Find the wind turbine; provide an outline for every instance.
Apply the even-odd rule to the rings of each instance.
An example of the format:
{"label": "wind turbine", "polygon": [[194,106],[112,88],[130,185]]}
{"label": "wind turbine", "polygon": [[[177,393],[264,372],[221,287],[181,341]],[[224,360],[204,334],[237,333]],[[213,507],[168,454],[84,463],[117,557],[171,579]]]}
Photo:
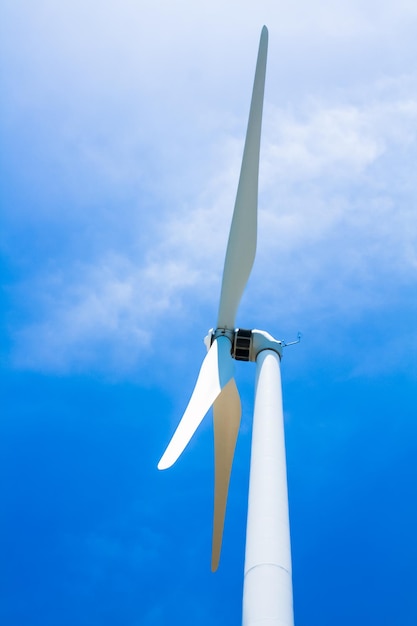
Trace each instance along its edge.
{"label": "wind turbine", "polygon": [[216,570],[219,562],[229,481],[241,414],[241,404],[234,377],[234,360],[256,361],[257,369],[251,455],[243,596],[243,626],[293,626],[291,562],[280,364],[284,343],[261,330],[247,330],[235,327],[236,313],[255,258],[257,235],[257,207],[260,140],[268,40],[268,31],[264,25],[261,34],[253,90],[239,182],[225,260],[217,324],[205,339],[208,352],[202,364],[193,393],[183,416],[158,465],[158,469],[165,469],[173,465],[185,448],[209,409],[213,406],[215,450],[215,495],[212,552],[212,571]]}

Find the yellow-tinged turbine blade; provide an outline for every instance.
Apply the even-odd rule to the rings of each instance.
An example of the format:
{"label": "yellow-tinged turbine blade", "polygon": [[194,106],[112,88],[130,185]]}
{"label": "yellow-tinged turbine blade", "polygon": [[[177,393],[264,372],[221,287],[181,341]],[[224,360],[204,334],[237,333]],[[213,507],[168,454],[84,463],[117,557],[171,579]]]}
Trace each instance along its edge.
{"label": "yellow-tinged turbine blade", "polygon": [[214,510],[212,549],[212,559],[211,568],[213,572],[217,570],[220,557],[224,524],[227,499],[231,470],[240,423],[241,415],[241,406],[239,394],[233,377],[224,388],[213,404],[214,424],[215,473]]}

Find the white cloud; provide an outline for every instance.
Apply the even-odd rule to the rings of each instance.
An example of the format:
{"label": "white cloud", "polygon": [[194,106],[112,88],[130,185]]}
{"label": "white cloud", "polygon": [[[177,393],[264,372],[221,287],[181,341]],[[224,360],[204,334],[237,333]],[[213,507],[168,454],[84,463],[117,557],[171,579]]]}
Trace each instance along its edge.
{"label": "white cloud", "polygon": [[[214,7],[188,12],[178,31],[170,27],[179,9],[164,5],[163,18],[155,31],[157,7],[125,2],[117,13],[108,3],[97,12],[77,4],[64,12],[45,1],[19,32],[30,37],[25,49],[9,42],[23,79],[21,86],[10,73],[8,80],[14,90],[9,113],[13,128],[23,118],[33,134],[40,125],[29,123],[28,111],[45,124],[37,138],[39,151],[29,164],[38,194],[37,217],[48,230],[51,206],[55,221],[62,219],[61,238],[66,241],[65,255],[56,248],[54,263],[44,258],[18,291],[32,305],[26,322],[14,323],[15,361],[19,366],[57,368],[96,366],[103,353],[118,367],[132,367],[164,323],[193,318],[197,307],[217,307],[219,283],[237,182],[250,89],[247,66],[253,69],[255,50],[243,43],[253,29],[249,4],[242,14],[242,27],[230,29],[231,9],[225,9],[225,23],[221,25]],[[375,15],[360,3],[331,3],[319,14],[299,1],[279,18],[275,3],[263,2],[261,12],[270,27],[271,42],[262,150],[259,249],[249,293],[243,303],[249,317],[255,314],[255,299],[266,292],[271,296],[264,315],[270,318],[283,292],[289,293],[288,314],[299,315],[305,310],[353,315],[384,303],[383,286],[397,280],[411,281],[416,270],[415,171],[417,113],[416,78],[407,65],[408,22],[415,17],[414,5],[383,3]],[[393,25],[405,37],[399,42],[398,67],[393,67],[389,51],[376,64],[369,38],[380,43]],[[363,65],[355,65],[357,75],[342,74],[347,62],[339,42],[345,41],[354,56],[365,49]],[[11,209],[26,220],[34,205],[21,203]],[[285,41],[291,54],[284,63],[276,47]],[[295,76],[300,54],[317,65],[308,65]],[[341,63],[337,82],[327,68]],[[52,200],[46,196],[55,185],[61,192]],[[85,242],[71,255],[71,240]],[[50,166],[59,162],[52,182]],[[328,46],[328,59],[323,62],[323,45]],[[315,68],[317,85],[307,75]],[[303,47],[291,58],[296,41]],[[290,74],[279,76],[278,63]],[[195,27],[206,19],[204,31]]]}

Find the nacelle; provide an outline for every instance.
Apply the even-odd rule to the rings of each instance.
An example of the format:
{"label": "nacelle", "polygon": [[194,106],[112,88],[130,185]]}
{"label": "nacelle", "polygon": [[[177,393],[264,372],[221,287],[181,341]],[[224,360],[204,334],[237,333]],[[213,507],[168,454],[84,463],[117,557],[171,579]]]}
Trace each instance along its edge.
{"label": "nacelle", "polygon": [[283,342],[275,339],[268,332],[255,329],[249,330],[240,328],[233,330],[221,328],[210,329],[207,336],[205,337],[204,342],[208,351],[216,337],[223,336],[227,336],[231,343],[231,354],[234,359],[242,361],[256,361],[257,356],[261,351],[269,349],[275,351],[282,359],[283,346]]}

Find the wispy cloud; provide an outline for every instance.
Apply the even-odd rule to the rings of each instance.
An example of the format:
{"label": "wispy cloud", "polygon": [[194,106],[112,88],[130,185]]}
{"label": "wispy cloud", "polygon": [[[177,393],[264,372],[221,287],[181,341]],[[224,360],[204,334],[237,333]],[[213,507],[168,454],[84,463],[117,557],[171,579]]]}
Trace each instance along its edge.
{"label": "wispy cloud", "polygon": [[[42,11],[33,13],[34,25],[22,21],[20,35],[28,34],[26,50],[7,43],[25,78],[19,85],[11,73],[6,74],[10,90],[6,134],[11,147],[13,177],[20,163],[20,188],[12,181],[5,205],[10,236],[3,244],[10,258],[26,258],[19,284],[10,291],[22,314],[10,322],[14,339],[13,360],[17,366],[63,370],[98,366],[104,360],[115,367],[130,368],[169,319],[171,323],[195,317],[196,308],[217,306],[218,290],[239,170],[251,80],[245,85],[239,69],[234,86],[246,99],[232,115],[212,94],[232,93],[227,70],[221,66],[220,46],[195,42],[200,56],[197,65],[188,54],[194,35],[167,57],[172,31],[155,44],[146,27],[155,17],[150,8],[135,29],[125,21],[127,13],[137,16],[133,4],[114,30],[109,6],[100,15],[101,35],[95,46],[87,34],[91,11],[77,33],[77,55],[71,35],[78,23],[80,6],[66,14],[54,11],[51,3],[44,3]],[[389,66],[381,73],[369,50],[355,80],[346,74],[339,83],[326,84],[326,65],[316,87],[307,80],[304,92],[285,76],[278,90],[276,58],[272,56],[264,120],[260,188],[259,250],[249,291],[242,304],[249,319],[256,317],[256,302],[268,292],[263,314],[268,324],[284,292],[288,295],[287,316],[301,318],[306,310],[328,316],[343,315],[346,320],[372,308],[385,306],[392,283],[414,281],[417,261],[414,170],[417,120],[416,75]],[[396,13],[389,4],[378,16],[378,31],[360,5],[334,7],[318,20],[325,41],[338,25],[338,36],[364,43],[365,34],[379,40],[392,20],[407,36],[406,15],[414,15],[411,4]],[[35,47],[48,15],[58,28]],[[286,20],[293,29],[311,31],[289,11]],[[132,33],[138,26],[144,36],[140,44]],[[106,75],[102,61],[115,55]],[[312,55],[319,64],[322,53],[318,47]],[[287,88],[288,98],[283,105],[281,89]],[[139,53],[142,45],[153,66]],[[343,52],[333,49],[344,65]],[[132,80],[134,66],[141,80]],[[131,45],[136,57],[125,54]],[[273,30],[276,13],[270,15]],[[24,134],[16,131],[23,122]]]}
{"label": "wispy cloud", "polygon": [[[308,101],[302,110],[268,109],[262,165],[260,235],[262,242],[256,267],[259,284],[253,289],[258,296],[268,285],[277,284],[268,307],[274,308],[282,290],[294,290],[298,297],[292,303],[292,314],[306,307],[310,309],[366,309],[382,303],[384,284],[399,278],[411,279],[416,269],[414,203],[415,199],[408,162],[416,151],[417,101],[406,99],[350,105]],[[16,362],[22,365],[64,367],[94,361],[98,345],[108,344],[117,361],[133,364],[140,350],[147,345],[163,320],[190,316],[193,307],[208,301],[218,287],[240,159],[241,142],[229,136],[219,151],[222,156],[219,167],[202,191],[189,199],[185,206],[161,213],[161,223],[152,228],[152,237],[135,258],[132,249],[124,254],[121,247],[114,254],[100,248],[92,259],[62,266],[53,276],[42,270],[29,289],[43,294],[37,314],[40,319],[17,330]]]}

